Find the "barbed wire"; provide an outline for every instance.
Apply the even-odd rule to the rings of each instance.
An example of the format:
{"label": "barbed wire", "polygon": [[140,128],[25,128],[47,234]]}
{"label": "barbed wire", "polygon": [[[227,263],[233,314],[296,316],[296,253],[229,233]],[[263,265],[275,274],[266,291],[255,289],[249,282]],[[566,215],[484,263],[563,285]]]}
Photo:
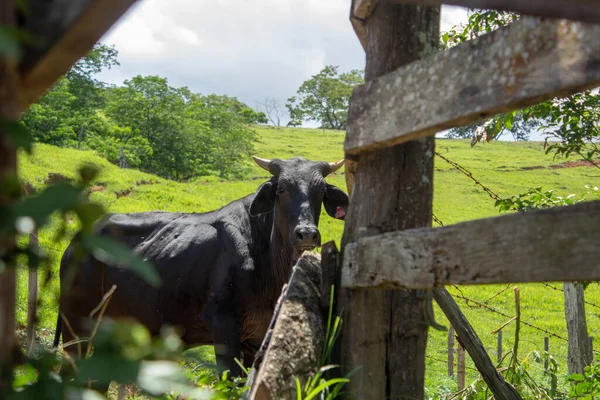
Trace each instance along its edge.
{"label": "barbed wire", "polygon": [[[541,283],[545,286],[556,291],[558,291],[564,293],[564,290],[553,286],[544,282],[539,282]],[[600,309],[600,306],[594,303],[592,303],[586,300],[584,300],[584,303],[589,305],[592,307]]]}
{"label": "barbed wire", "polygon": [[[442,363],[446,365],[449,363],[447,362],[449,361],[440,359],[427,355],[426,354],[426,358],[430,359],[439,363]],[[465,365],[465,369],[468,369],[476,372],[480,372],[477,369],[469,366]],[[457,367],[457,363],[455,362],[453,362],[453,364],[456,368]]]}
{"label": "barbed wire", "polygon": [[461,172],[468,177],[484,190],[492,199],[497,200],[501,200],[500,196],[490,189],[484,185],[472,175],[472,173],[462,166],[454,161],[451,160],[442,155],[438,152],[435,152],[435,155],[439,157],[445,161],[456,169]]}
{"label": "barbed wire", "polygon": [[506,291],[512,286],[512,284],[508,284],[507,286],[495,294],[493,295],[483,302],[487,304],[488,302]]}
{"label": "barbed wire", "polygon": [[442,226],[444,226],[443,222],[434,214],[432,213],[433,220],[439,225]]}
{"label": "barbed wire", "polygon": [[[459,287],[455,285],[452,286],[461,293],[453,296],[463,299],[468,307],[475,308],[482,308],[502,316],[506,318],[513,318],[513,316],[507,314],[492,307],[488,305],[472,299],[467,298]],[[568,339],[564,337],[554,333],[542,328],[536,326],[521,319],[520,323],[533,329],[537,330],[546,334],[568,342]],[[475,306],[471,305],[470,303],[474,304]]]}

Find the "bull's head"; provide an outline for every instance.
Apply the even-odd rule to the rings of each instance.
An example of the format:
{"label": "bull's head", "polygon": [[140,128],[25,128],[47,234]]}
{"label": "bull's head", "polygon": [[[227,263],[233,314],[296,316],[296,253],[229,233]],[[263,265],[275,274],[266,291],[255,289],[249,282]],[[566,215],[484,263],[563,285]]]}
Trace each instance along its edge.
{"label": "bull's head", "polygon": [[268,212],[273,210],[275,223],[284,238],[288,240],[290,246],[294,248],[295,253],[300,253],[304,250],[311,250],[322,244],[318,226],[322,203],[327,213],[333,218],[344,219],[349,201],[348,196],[340,189],[325,182],[325,178],[342,167],[344,160],[334,163],[310,161],[300,157],[284,160],[276,159],[270,160],[253,157],[254,161],[262,168],[270,172],[273,176],[269,181],[261,185],[258,189],[250,210],[252,215]]}

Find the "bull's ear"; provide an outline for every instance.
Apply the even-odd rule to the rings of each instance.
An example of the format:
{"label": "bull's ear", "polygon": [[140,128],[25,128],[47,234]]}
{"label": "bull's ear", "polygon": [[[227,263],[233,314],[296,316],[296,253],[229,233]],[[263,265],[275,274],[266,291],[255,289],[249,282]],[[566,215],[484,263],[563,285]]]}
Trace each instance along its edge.
{"label": "bull's ear", "polygon": [[326,184],[323,201],[324,206],[327,213],[332,217],[338,219],[344,220],[346,215],[349,202],[348,196],[341,190],[335,186],[328,184]]}
{"label": "bull's ear", "polygon": [[275,181],[271,180],[264,183],[258,188],[254,199],[251,205],[250,210],[251,215],[253,216],[271,211],[274,206],[276,198],[277,184]]}

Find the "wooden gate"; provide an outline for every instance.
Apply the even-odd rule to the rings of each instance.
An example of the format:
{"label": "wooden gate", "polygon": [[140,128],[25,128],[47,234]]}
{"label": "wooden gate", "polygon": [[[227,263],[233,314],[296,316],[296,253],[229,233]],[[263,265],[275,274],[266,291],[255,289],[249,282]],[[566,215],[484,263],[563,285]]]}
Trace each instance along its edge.
{"label": "wooden gate", "polygon": [[[600,25],[590,24],[600,22],[600,2],[585,0],[568,1],[564,0],[353,0],[349,17],[366,53],[365,84],[355,88],[351,100],[345,147],[351,204],[345,225],[341,273],[343,292],[338,300],[338,309],[343,309],[345,319],[339,362],[348,369],[360,367],[349,385],[353,399],[423,398],[425,351],[431,297],[441,304],[452,299],[442,286],[452,284],[600,280],[600,201],[542,211],[496,217],[439,228],[431,228],[432,180],[434,135],[442,130],[472,123],[495,115],[600,85]],[[509,26],[438,53],[440,3],[480,8],[493,8],[528,14]],[[497,398],[519,398],[516,392],[490,387]]]}

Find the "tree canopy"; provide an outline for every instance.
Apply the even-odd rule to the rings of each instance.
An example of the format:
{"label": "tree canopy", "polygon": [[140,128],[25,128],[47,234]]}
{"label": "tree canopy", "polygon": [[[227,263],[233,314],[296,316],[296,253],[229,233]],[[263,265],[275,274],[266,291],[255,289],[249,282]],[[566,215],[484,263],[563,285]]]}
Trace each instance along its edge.
{"label": "tree canopy", "polygon": [[290,98],[286,104],[291,120],[288,125],[295,126],[301,125],[305,121],[315,121],[319,123],[321,128],[330,129],[345,130],[348,117],[349,102],[354,86],[364,83],[362,70],[354,70],[344,73],[338,73],[338,66],[328,65],[317,74],[304,82],[297,91],[297,95]]}
{"label": "tree canopy", "polygon": [[186,87],[176,88],[169,85],[167,79],[156,76],[137,76],[125,81],[122,86],[110,86],[96,79],[94,74],[118,64],[118,51],[113,47],[97,44],[86,56],[78,61],[66,75],[62,78],[22,115],[21,121],[30,131],[35,141],[66,147],[94,150],[112,162],[118,163],[122,147],[128,166],[171,179],[182,180],[205,174],[216,173],[223,177],[240,177],[249,167],[248,160],[257,136],[250,125],[267,122],[266,115],[253,109],[236,98],[223,95],[202,95],[193,93]]}

